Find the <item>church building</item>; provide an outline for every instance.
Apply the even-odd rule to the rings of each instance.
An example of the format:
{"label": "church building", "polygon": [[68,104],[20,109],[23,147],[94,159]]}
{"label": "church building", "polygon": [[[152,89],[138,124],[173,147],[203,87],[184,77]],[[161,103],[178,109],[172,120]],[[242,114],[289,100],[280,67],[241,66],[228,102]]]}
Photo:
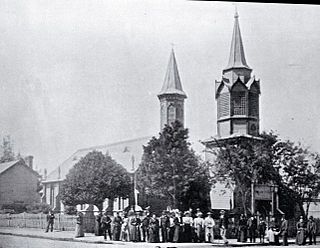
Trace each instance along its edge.
{"label": "church building", "polygon": [[[227,66],[222,72],[222,79],[215,82],[215,98],[217,102],[217,134],[209,139],[202,141],[206,148],[205,156],[207,161],[214,161],[214,155],[208,151],[216,146],[216,141],[221,140],[236,139],[240,137],[249,138],[258,138],[259,132],[259,108],[260,86],[260,81],[255,79],[252,75],[252,70],[247,63],[245,56],[244,48],[240,30],[238,13],[235,13],[234,20],[234,25],[229,58]],[[233,190],[225,188],[225,185],[217,183],[215,187],[210,191],[211,209],[232,209],[234,205],[234,197]]]}
{"label": "church building", "polygon": [[[42,182],[44,187],[42,199],[42,202],[49,204],[55,212],[64,212],[65,207],[62,202],[60,194],[62,184],[71,168],[83,157],[91,151],[100,151],[104,153],[108,153],[114,160],[125,168],[129,173],[133,175],[138,167],[141,161],[143,153],[143,147],[153,137],[149,136],[103,145],[85,148],[78,150],[68,158],[54,170],[47,175]],[[182,88],[174,51],[172,49],[163,85],[158,97],[160,101],[160,108],[161,130],[166,124],[170,125],[174,121],[178,120],[182,123],[184,123],[184,99],[187,97]],[[139,204],[139,202],[129,202],[129,199],[117,198],[112,202],[107,199],[104,204],[104,210],[108,209],[112,209],[115,211],[121,211],[130,206]],[[78,210],[87,210],[92,207],[86,204],[82,206],[77,206]],[[138,198],[137,191],[134,190],[135,197]]]}

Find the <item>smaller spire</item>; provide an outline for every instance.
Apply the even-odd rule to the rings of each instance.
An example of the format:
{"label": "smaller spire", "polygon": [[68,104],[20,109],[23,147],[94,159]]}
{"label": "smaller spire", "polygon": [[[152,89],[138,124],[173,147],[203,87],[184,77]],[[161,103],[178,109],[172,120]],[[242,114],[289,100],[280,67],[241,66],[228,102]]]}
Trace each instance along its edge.
{"label": "smaller spire", "polygon": [[180,95],[184,97],[186,97],[186,95],[182,88],[182,86],[178,70],[177,64],[173,47],[172,48],[168,66],[164,82],[161,90],[159,94],[157,95],[159,96],[167,94],[173,94]]}

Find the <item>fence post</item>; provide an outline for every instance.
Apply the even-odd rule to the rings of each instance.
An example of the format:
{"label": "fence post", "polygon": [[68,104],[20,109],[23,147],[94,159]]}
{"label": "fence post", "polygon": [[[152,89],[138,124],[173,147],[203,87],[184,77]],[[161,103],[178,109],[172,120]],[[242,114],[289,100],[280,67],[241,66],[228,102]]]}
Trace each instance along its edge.
{"label": "fence post", "polygon": [[26,227],[26,223],[25,212],[23,212],[23,223],[22,227]]}
{"label": "fence post", "polygon": [[60,230],[60,221],[61,221],[60,217],[60,213],[58,213],[58,230]]}

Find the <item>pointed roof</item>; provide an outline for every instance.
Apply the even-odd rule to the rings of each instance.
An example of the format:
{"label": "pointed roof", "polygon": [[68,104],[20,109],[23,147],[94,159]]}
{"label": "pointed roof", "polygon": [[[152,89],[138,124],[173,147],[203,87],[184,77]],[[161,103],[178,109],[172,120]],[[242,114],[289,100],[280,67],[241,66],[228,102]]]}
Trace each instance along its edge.
{"label": "pointed roof", "polygon": [[182,88],[182,84],[181,83],[179,74],[176,60],[174,50],[172,49],[166,74],[164,82],[161,90],[158,96],[169,94],[175,94],[180,95],[186,98],[187,97],[185,93]]}
{"label": "pointed roof", "polygon": [[237,12],[236,12],[234,17],[235,19],[233,33],[230,51],[230,55],[228,64],[226,69],[224,70],[235,68],[245,68],[250,69],[250,68],[247,63],[245,57],[244,49],[242,41],[239,23],[239,19],[238,21],[239,16]]}

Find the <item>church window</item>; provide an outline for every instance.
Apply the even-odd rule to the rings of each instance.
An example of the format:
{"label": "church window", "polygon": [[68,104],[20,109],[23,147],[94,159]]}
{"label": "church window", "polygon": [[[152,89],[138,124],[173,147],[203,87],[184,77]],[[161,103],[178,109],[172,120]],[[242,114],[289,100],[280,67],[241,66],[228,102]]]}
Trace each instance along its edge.
{"label": "church window", "polygon": [[243,91],[237,91],[232,94],[232,103],[233,115],[246,115],[246,104],[247,106],[246,97],[246,93]]}
{"label": "church window", "polygon": [[220,94],[220,95],[218,99],[218,118],[230,115],[230,110],[229,105],[230,97],[228,92],[227,92]]}
{"label": "church window", "polygon": [[168,124],[169,124],[173,123],[176,119],[176,110],[174,106],[172,105],[171,104],[168,108]]}
{"label": "church window", "polygon": [[259,95],[255,93],[250,92],[249,95],[249,115],[252,116],[259,116]]}

